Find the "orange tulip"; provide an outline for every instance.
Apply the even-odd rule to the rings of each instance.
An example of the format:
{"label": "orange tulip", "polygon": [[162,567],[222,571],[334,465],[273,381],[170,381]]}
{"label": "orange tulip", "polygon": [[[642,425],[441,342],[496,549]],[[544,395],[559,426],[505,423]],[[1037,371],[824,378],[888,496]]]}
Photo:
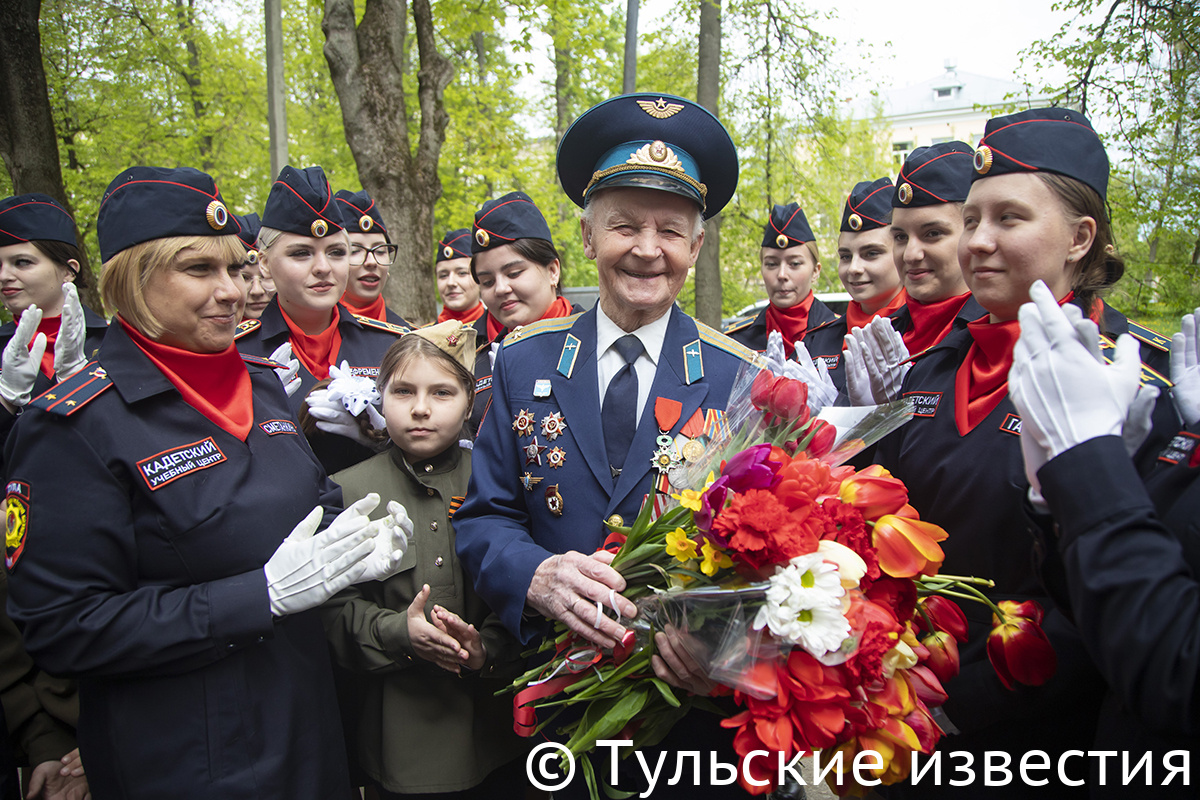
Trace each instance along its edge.
{"label": "orange tulip", "polygon": [[928,651],[929,655],[923,662],[940,680],[946,681],[958,675],[960,670],[960,658],[957,643],[955,637],[944,631],[937,631],[925,637],[922,643]]}
{"label": "orange tulip", "polygon": [[1014,683],[1035,686],[1043,684],[1053,676],[1057,667],[1057,659],[1054,649],[1040,625],[1043,613],[1041,607],[1034,601],[1027,601],[1019,604],[1013,601],[1002,601],[998,604],[1004,616],[1003,621],[993,616],[995,626],[989,635],[987,643],[987,655],[1005,688],[1012,689]]}
{"label": "orange tulip", "polygon": [[884,515],[893,514],[906,505],[908,496],[907,490],[903,482],[893,477],[880,465],[873,465],[860,471],[842,483],[839,493],[839,499],[857,508],[866,519],[875,519]]}
{"label": "orange tulip", "polygon": [[880,568],[888,575],[899,578],[909,578],[918,574],[935,575],[944,560],[943,551],[937,543],[947,538],[946,532],[938,526],[928,522],[904,518],[893,515],[885,515],[875,522],[872,540],[878,554]]}

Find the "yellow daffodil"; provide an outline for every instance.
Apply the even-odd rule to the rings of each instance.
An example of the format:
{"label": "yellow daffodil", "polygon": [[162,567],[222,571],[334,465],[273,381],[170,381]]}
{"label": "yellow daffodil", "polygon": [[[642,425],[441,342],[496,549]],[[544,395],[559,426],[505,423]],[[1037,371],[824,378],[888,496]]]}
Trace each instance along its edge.
{"label": "yellow daffodil", "polygon": [[732,560],[725,552],[718,549],[706,540],[702,547],[703,559],[701,565],[701,570],[705,575],[712,576],[721,568],[728,568],[733,566]]}
{"label": "yellow daffodil", "polygon": [[681,563],[697,557],[697,544],[689,538],[683,529],[678,527],[666,535],[666,550],[669,555],[673,556]]}
{"label": "yellow daffodil", "polygon": [[671,494],[673,498],[679,501],[680,505],[692,511],[699,511],[701,508],[701,498],[703,494],[712,484],[715,480],[715,473],[710,471],[702,488],[698,490],[685,490],[680,494]]}

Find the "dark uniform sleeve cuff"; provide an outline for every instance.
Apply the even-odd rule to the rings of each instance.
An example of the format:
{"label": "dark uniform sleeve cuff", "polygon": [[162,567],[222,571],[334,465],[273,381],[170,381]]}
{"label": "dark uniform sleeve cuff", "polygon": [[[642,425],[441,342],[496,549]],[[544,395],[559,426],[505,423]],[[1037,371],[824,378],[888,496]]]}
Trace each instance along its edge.
{"label": "dark uniform sleeve cuff", "polygon": [[77,747],[74,731],[64,724],[43,713],[38,715],[19,731],[17,736],[31,767],[50,761],[57,761]]}
{"label": "dark uniform sleeve cuff", "polygon": [[1060,529],[1061,543],[1064,547],[1077,536],[1118,513],[1133,508],[1153,508],[1120,436],[1105,436],[1088,440],[1064,452],[1043,466],[1038,474],[1044,496]]}
{"label": "dark uniform sleeve cuff", "polygon": [[209,582],[210,627],[212,638],[219,648],[228,650],[261,642],[273,635],[273,623],[266,577],[262,569]]}

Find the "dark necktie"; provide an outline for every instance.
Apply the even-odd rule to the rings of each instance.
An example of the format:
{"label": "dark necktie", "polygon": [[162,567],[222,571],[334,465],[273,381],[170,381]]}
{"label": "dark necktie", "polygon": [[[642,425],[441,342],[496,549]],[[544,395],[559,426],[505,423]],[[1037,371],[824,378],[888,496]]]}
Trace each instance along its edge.
{"label": "dark necktie", "polygon": [[628,334],[615,341],[614,346],[626,362],[611,380],[606,391],[602,411],[602,423],[607,455],[613,477],[619,476],[629,451],[637,425],[636,415],[638,395],[638,381],[634,363],[644,349],[640,339],[634,335]]}

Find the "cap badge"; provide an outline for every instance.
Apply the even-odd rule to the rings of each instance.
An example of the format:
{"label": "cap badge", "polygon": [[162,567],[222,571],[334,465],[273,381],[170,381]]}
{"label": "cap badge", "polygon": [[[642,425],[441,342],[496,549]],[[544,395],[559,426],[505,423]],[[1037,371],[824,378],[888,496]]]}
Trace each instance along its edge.
{"label": "cap badge", "polygon": [[630,155],[626,162],[626,164],[651,166],[662,169],[684,172],[682,163],[671,148],[661,141],[654,141],[643,146]]}
{"label": "cap badge", "polygon": [[986,175],[992,167],[994,157],[991,148],[985,145],[981,145],[974,153],[973,165],[976,172],[981,175]]}
{"label": "cap badge", "polygon": [[255,249],[249,249],[246,254],[245,259],[245,263],[252,265],[258,264],[259,258],[259,252]]}
{"label": "cap badge", "polygon": [[647,114],[657,119],[666,119],[676,114],[684,108],[683,104],[667,103],[661,96],[657,101],[641,100],[637,101],[638,106],[642,108]]}
{"label": "cap badge", "polygon": [[374,225],[374,219],[369,215],[365,214],[360,217],[358,223],[361,231],[366,232],[371,231]]}
{"label": "cap badge", "polygon": [[448,245],[445,245],[442,252],[444,258],[449,259],[453,256],[454,252],[452,247]]}
{"label": "cap badge", "polygon": [[218,200],[213,200],[208,205],[205,212],[207,222],[214,230],[220,230],[225,227],[229,219],[227,210],[223,203]]}
{"label": "cap badge", "polygon": [[859,231],[862,227],[862,220],[859,215],[852,213],[848,218],[847,222],[852,231]]}
{"label": "cap badge", "polygon": [[789,241],[788,237],[784,234],[781,233],[777,235],[775,242],[778,248],[782,249],[786,249]]}
{"label": "cap badge", "polygon": [[898,187],[898,198],[901,203],[905,205],[909,204],[913,198],[913,191],[911,186],[909,183],[905,182]]}
{"label": "cap badge", "polygon": [[327,235],[329,228],[328,223],[322,219],[317,219],[312,222],[310,229],[313,236],[317,238],[322,238]]}
{"label": "cap badge", "polygon": [[487,248],[490,242],[490,237],[487,231],[480,229],[475,232],[475,239],[480,247]]}

